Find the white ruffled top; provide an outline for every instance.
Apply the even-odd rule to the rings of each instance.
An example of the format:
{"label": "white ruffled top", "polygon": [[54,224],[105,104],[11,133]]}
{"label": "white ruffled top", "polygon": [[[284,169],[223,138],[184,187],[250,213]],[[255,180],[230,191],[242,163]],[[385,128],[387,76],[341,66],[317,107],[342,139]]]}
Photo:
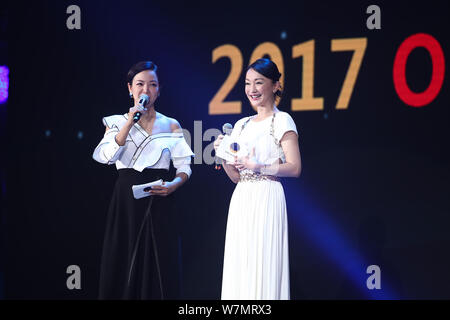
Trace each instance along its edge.
{"label": "white ruffled top", "polygon": [[141,172],[146,168],[161,169],[169,169],[171,159],[178,175],[178,173],[184,172],[189,177],[192,172],[190,168],[191,158],[194,154],[184,138],[183,133],[174,133],[172,132],[150,135],[137,123],[131,128],[126,140],[125,145],[119,146],[114,138],[126,123],[128,115],[123,115],[114,115],[103,118],[103,124],[109,128],[105,133],[103,138],[94,151],[93,155],[93,159],[101,163],[110,165],[115,164],[117,169],[132,168]]}

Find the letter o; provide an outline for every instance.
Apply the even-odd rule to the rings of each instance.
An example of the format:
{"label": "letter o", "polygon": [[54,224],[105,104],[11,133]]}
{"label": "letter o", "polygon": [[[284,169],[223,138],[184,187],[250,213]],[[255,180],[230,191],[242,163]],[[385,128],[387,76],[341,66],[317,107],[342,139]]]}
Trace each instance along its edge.
{"label": "letter o", "polygon": [[[433,101],[441,90],[444,78],[445,70],[445,60],[442,48],[437,40],[429,34],[419,33],[411,36],[404,40],[398,49],[395,57],[393,69],[393,80],[395,89],[400,99],[406,104],[415,107],[421,107],[426,105]],[[418,93],[411,91],[406,82],[406,75],[405,73],[407,60],[411,52],[418,47],[424,47],[430,54],[432,62],[432,74],[431,81],[428,87],[425,91]]]}

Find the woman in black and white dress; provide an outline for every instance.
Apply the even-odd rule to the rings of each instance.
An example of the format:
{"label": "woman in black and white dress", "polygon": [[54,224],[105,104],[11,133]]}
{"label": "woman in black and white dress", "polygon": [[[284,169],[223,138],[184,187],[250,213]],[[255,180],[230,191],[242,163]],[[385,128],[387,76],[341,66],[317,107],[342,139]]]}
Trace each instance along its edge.
{"label": "woman in black and white dress", "polygon": [[[256,115],[240,119],[235,125],[230,138],[248,151],[247,156],[223,165],[226,172],[230,179],[237,184],[232,196],[229,208],[226,234],[221,299],[228,300],[256,300],[265,299],[274,300],[290,298],[287,211],[283,187],[278,177],[299,177],[301,170],[301,162],[296,125],[288,113],[278,110],[275,104],[276,97],[281,95],[279,79],[281,75],[273,62],[267,59],[259,59],[247,68],[245,84],[245,92],[251,104],[257,111]],[[214,145],[216,150],[224,137],[219,136]]]}
{"label": "woman in black and white dress", "polygon": [[[156,65],[148,60],[135,64],[129,71],[127,77],[129,93],[135,104],[126,114],[109,116],[102,119],[107,131],[93,153],[93,158],[100,163],[117,165],[118,175],[108,212],[101,263],[99,294],[99,299],[152,299],[175,298],[177,289],[172,284],[176,275],[168,274],[166,266],[174,262],[174,253],[169,250],[158,250],[172,240],[167,235],[173,218],[168,211],[170,195],[188,180],[191,174],[190,162],[193,152],[184,139],[179,122],[162,114],[155,110],[155,103],[160,93],[160,89]],[[135,200],[131,186],[163,179],[163,185],[154,187],[149,191],[149,197]],[[138,101],[142,94],[149,96],[149,103],[144,107],[140,107]],[[171,160],[176,170],[176,176],[172,179],[167,175]],[[140,119],[135,123],[133,118],[137,112],[141,113]]]}

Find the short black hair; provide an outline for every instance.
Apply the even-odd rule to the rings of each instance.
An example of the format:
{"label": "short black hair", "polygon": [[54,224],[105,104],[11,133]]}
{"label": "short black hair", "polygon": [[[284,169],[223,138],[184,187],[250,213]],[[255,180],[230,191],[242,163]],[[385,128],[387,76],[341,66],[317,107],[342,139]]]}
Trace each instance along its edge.
{"label": "short black hair", "polygon": [[[247,71],[251,69],[253,69],[267,78],[271,79],[274,83],[280,80],[281,74],[278,69],[277,65],[272,61],[269,59],[265,58],[261,58],[252,63],[247,69]],[[281,97],[282,95],[282,91],[278,89],[275,93],[276,96]]]}
{"label": "short black hair", "polygon": [[151,61],[140,61],[131,67],[127,74],[127,81],[131,86],[134,77],[139,73],[145,70],[147,70],[154,71],[157,76],[157,66]]}

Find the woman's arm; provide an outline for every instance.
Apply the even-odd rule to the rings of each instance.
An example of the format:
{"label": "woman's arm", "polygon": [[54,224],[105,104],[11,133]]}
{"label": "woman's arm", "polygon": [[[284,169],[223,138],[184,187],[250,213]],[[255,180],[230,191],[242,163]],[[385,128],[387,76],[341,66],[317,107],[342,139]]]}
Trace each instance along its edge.
{"label": "woman's arm", "polygon": [[223,163],[222,164],[222,165],[226,173],[232,182],[237,183],[238,183],[240,179],[240,175],[239,172],[233,164]]}
{"label": "woman's arm", "polygon": [[298,137],[296,133],[292,131],[288,131],[290,132],[286,132],[280,142],[282,148],[285,155],[286,162],[281,164],[277,163],[261,168],[263,174],[274,175],[281,177],[299,177],[301,173],[301,159],[298,141]]}
{"label": "woman's arm", "polygon": [[104,137],[94,151],[93,155],[93,159],[100,163],[107,164],[112,164],[116,162],[120,156],[123,145],[120,145],[116,139],[115,139],[119,132],[119,129],[116,128],[112,129],[106,126]]}
{"label": "woman's arm", "polygon": [[130,131],[134,124],[133,118],[135,112],[139,111],[145,115],[146,109],[143,110],[142,107],[137,106],[133,106],[135,107],[130,108],[128,114],[128,119],[124,126],[121,129],[115,138],[116,142],[119,146],[121,146],[125,145],[126,141],[126,139]]}
{"label": "woman's arm", "polygon": [[[176,175],[172,181],[164,181],[162,186],[157,186],[153,187],[149,194],[154,195],[166,196],[170,194],[176,190],[184,184],[190,177],[185,172],[181,172]],[[171,123],[170,127],[172,132],[182,132],[181,127],[177,120],[171,118]],[[189,164],[186,164],[182,166],[189,166]]]}
{"label": "woman's arm", "polygon": [[[134,124],[132,119],[130,124],[130,117],[129,119],[126,123],[120,130],[117,134],[115,138],[116,143],[120,146],[124,146],[126,142],[126,138]],[[107,131],[110,128],[106,128]]]}

